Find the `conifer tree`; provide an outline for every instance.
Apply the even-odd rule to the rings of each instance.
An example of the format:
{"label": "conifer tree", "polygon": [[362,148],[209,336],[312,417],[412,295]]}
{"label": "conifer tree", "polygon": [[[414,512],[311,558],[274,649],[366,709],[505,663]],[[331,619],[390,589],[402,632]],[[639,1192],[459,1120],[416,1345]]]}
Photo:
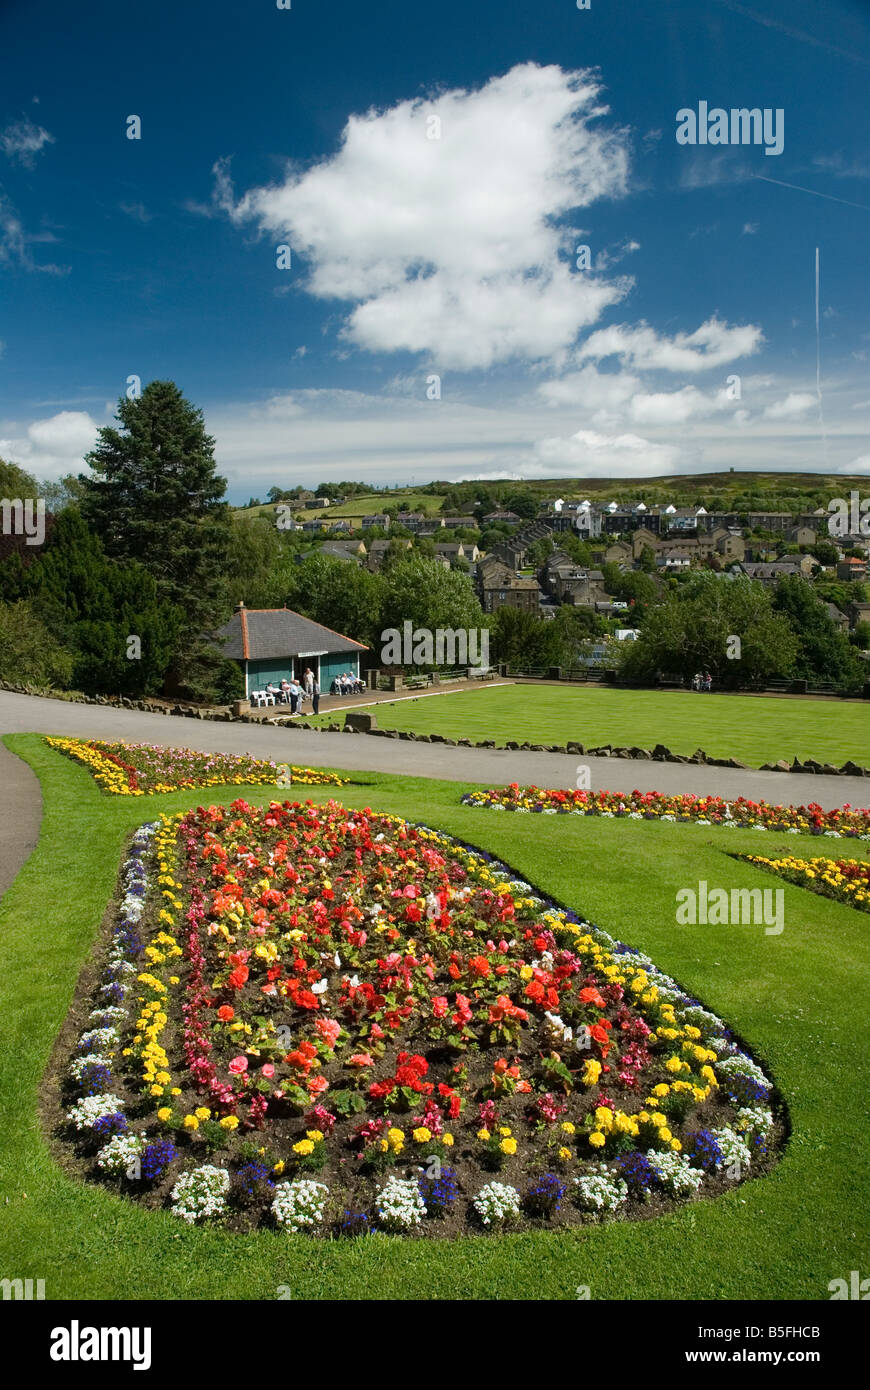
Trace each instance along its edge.
{"label": "conifer tree", "polygon": [[209,662],[208,634],[224,619],[223,576],[230,536],[229,508],[223,500],[227,482],[216,473],[213,438],[206,434],[202,412],[187,401],[173,381],[152,381],[136,399],[120,398],[117,414],[120,427],[101,427],[98,443],[86,459],[94,477],[83,477],[82,514],[112,559],[141,564],[154,579],[160,599],[181,609],[184,614],[173,664],[180,684],[194,685]]}

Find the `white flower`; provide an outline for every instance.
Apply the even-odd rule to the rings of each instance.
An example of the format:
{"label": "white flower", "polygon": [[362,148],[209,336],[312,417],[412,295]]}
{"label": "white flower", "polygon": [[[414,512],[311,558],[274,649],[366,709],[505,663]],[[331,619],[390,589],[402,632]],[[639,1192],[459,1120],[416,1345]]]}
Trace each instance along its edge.
{"label": "white flower", "polygon": [[230,1175],[226,1169],[207,1164],[181,1175],[174,1185],[171,1195],[173,1213],[190,1224],[223,1214],[226,1209],[226,1197],[230,1184]]}
{"label": "white flower", "polygon": [[89,1053],[83,1056],[75,1058],[69,1068],[69,1075],[79,1082],[84,1070],[91,1065],[104,1066],[110,1067],[112,1063],[112,1056],[105,1054]]}
{"label": "white flower", "polygon": [[675,1197],[686,1197],[697,1191],[704,1179],[703,1171],[692,1166],[689,1159],[684,1155],[673,1151],[660,1153],[654,1150],[648,1150],[646,1155],[657,1171],[664,1187]]}
{"label": "white flower", "polygon": [[96,1159],[97,1164],[103,1171],[116,1176],[122,1176],[127,1173],[132,1162],[141,1154],[144,1147],[144,1140],[136,1135],[122,1134],[113,1137],[99,1152]]}
{"label": "white flower", "polygon": [[767,1134],[773,1126],[773,1113],[766,1107],[759,1106],[757,1107],[743,1107],[738,1110],[735,1128],[742,1135],[753,1138],[762,1137]]}
{"label": "white flower", "polygon": [[575,1200],[582,1209],[590,1211],[614,1211],[627,1200],[628,1190],[626,1183],[603,1164],[599,1164],[588,1172],[574,1180],[576,1188]]}
{"label": "white flower", "polygon": [[298,1231],[308,1229],[322,1222],[328,1190],[327,1185],[311,1180],[300,1179],[289,1182],[284,1182],[277,1185],[271,1206],[271,1210],[278,1224],[289,1230]]}
{"label": "white flower", "polygon": [[86,1129],[93,1128],[97,1120],[107,1115],[123,1111],[124,1103],[120,1098],[110,1093],[87,1097],[77,1103],[67,1115],[67,1119],[79,1131]]}
{"label": "white flower", "polygon": [[492,1182],[481,1189],[472,1203],[483,1225],[489,1225],[496,1221],[505,1221],[520,1215],[520,1195],[516,1188],[509,1185]]}
{"label": "white flower", "polygon": [[412,1179],[404,1180],[391,1175],[376,1198],[375,1207],[380,1222],[387,1230],[404,1231],[420,1223],[427,1211],[416,1180]]}
{"label": "white flower", "polygon": [[723,1161],[717,1167],[729,1170],[736,1164],[739,1172],[749,1167],[751,1160],[751,1154],[750,1150],[742,1138],[730,1127],[725,1127],[711,1131],[723,1153]]}
{"label": "white flower", "polygon": [[320,995],[326,992],[328,985],[328,981],[324,978],[311,985],[311,993],[315,995]]}

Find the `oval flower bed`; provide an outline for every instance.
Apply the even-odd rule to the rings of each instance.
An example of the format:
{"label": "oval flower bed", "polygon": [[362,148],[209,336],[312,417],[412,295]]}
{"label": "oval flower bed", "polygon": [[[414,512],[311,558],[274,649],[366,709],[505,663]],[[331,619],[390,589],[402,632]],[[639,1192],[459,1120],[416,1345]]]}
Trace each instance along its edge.
{"label": "oval flower bed", "polygon": [[[100,787],[109,794],[138,796],[229,784],[274,785],[288,765],[255,759],[249,756],[202,752],[186,748],[54,737],[46,737],[48,745],[87,767]],[[346,781],[329,772],[292,766],[288,768],[292,784],[346,786]]]}
{"label": "oval flower bed", "polygon": [[463,804],[495,810],[526,813],[595,815],[612,818],[643,819],[795,833],[803,833],[870,840],[870,808],[855,808],[850,805],[827,811],[814,802],[805,806],[784,806],[743,798],[730,801],[714,796],[701,797],[690,793],[675,795],[635,790],[628,794],[606,790],[540,789],[534,786],[523,788],[514,783],[505,787],[466,793],[461,798]]}
{"label": "oval flower bed", "polygon": [[836,860],[824,857],[805,859],[786,857],[774,859],[756,855],[736,856],[772,872],[792,883],[870,913],[870,862],[851,859]]}
{"label": "oval flower bed", "polygon": [[644,956],[545,899],[500,863],[436,831],[368,810],[287,802],[257,809],[238,799],[229,807],[199,808],[138,831],[124,870],[123,898],[96,999],[69,1066],[62,1099],[75,1168],[190,1222],[217,1218],[240,1230],[267,1223],[290,1230],[357,1235],[371,1229],[448,1235],[528,1223],[572,1224],[608,1216],[654,1215],[680,1201],[718,1192],[771,1166],[783,1126],[772,1110],[772,1083],[717,1019]]}

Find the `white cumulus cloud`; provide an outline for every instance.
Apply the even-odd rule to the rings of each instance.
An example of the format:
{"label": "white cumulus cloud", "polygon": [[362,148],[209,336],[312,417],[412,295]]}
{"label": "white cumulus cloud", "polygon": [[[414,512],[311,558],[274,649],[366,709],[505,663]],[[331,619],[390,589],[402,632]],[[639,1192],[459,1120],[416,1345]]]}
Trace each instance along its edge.
{"label": "white cumulus cloud", "polygon": [[554,436],[538,441],[535,450],[538,461],[550,470],[563,469],[571,473],[592,477],[636,477],[666,474],[675,471],[680,458],[680,452],[671,445],[655,443],[633,433],[615,435],[582,429],[568,437]]}
{"label": "white cumulus cloud", "polygon": [[740,325],[730,326],[713,316],[691,333],[678,333],[670,337],[660,335],[645,322],[635,326],[621,324],[594,331],[579,349],[577,355],[580,360],[591,358],[599,361],[616,355],[625,363],[640,369],[662,369],[673,372],[699,372],[720,366],[758,351],[763,341],[762,331],[757,325]]}
{"label": "white cumulus cloud", "polygon": [[629,279],[608,280],[568,267],[576,231],[564,223],[570,212],[627,191],[628,134],[604,123],[595,74],[530,63],[519,65],[476,90],[456,89],[348,118],[339,152],[306,170],[290,167],[281,184],[251,189],[236,202],[225,161],[217,164],[213,205],[239,223],[254,221],[262,233],[286,240],[307,266],[306,290],[318,298],[352,301],[342,332],[352,344],[369,351],[412,350],[445,367],[466,371],[517,358],[539,360],[558,357],[569,349],[578,334],[627,293]]}
{"label": "white cumulus cloud", "polygon": [[809,392],[790,392],[783,400],[770,404],[764,411],[765,419],[787,421],[802,418],[812,408],[817,405],[817,398]]}
{"label": "white cumulus cloud", "polygon": [[0,455],[22,466],[37,477],[58,478],[69,471],[78,471],[83,465],[83,457],[96,443],[98,426],[88,413],[81,411],[62,411],[55,415],[32,423],[23,432],[0,440]]}

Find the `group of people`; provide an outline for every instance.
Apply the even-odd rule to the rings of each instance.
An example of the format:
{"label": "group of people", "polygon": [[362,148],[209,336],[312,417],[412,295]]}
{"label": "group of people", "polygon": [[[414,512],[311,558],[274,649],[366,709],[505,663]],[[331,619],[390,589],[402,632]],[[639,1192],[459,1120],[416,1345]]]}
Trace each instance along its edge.
{"label": "group of people", "polygon": [[701,691],[710,692],[712,689],[712,675],[708,672],[703,673],[697,673],[693,676],[692,683],[692,689],[696,691]]}
{"label": "group of people", "polygon": [[[291,676],[282,678],[279,684],[269,681],[265,688],[265,693],[273,698],[276,704],[289,704],[291,716],[303,712],[303,705],[307,700],[310,704],[312,714],[318,715],[321,690],[319,682],[310,668],[306,668],[300,681]],[[330,694],[341,696],[364,693],[366,687],[363,681],[351,673],[343,672],[333,679],[330,686]]]}
{"label": "group of people", "polygon": [[333,679],[330,689],[331,694],[340,696],[363,693],[366,687],[363,681],[350,673],[342,673]]}
{"label": "group of people", "polygon": [[277,687],[271,680],[266,687],[266,693],[273,696],[276,704],[281,703],[289,704],[291,716],[303,712],[303,705],[306,700],[310,702],[312,714],[318,714],[321,691],[320,685],[311,668],[306,668],[300,682],[291,676],[290,678],[284,677]]}

